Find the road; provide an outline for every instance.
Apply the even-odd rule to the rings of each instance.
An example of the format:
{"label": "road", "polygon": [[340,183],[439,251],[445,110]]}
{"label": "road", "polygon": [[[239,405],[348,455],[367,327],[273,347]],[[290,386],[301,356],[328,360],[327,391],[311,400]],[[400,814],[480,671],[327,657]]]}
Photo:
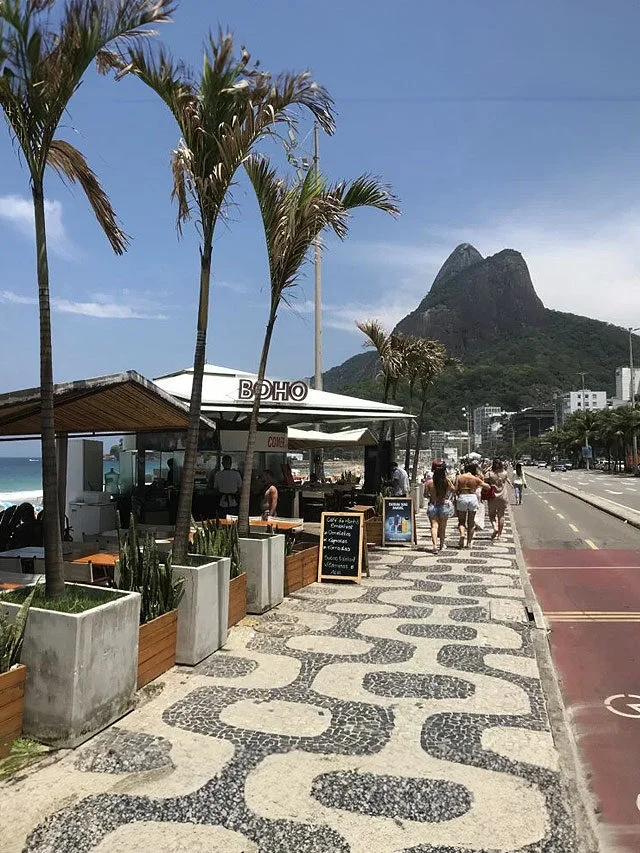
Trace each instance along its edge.
{"label": "road", "polygon": [[[609,853],[637,853],[640,847],[640,677],[638,667],[640,640],[640,531],[548,485],[530,478],[523,505],[512,509],[533,587],[551,628],[550,639],[552,654],[560,679],[564,700],[590,783],[599,804],[603,849]],[[588,491],[608,488],[610,478],[591,474]],[[585,471],[560,475],[579,489],[579,479],[585,480]],[[640,500],[630,493],[619,496],[634,508],[640,508]]]}
{"label": "road", "polygon": [[588,471],[581,469],[564,472],[553,472],[549,469],[540,469],[540,474],[551,479],[596,496],[605,498],[624,507],[630,508],[640,512],[640,479],[628,474],[613,475],[599,470],[595,471]]}

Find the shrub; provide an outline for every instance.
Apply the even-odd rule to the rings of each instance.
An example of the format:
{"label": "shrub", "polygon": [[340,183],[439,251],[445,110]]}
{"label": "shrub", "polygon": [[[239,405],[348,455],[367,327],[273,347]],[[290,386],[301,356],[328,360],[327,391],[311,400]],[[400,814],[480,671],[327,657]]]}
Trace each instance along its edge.
{"label": "shrub", "polygon": [[118,528],[119,549],[119,558],[116,564],[116,584],[118,589],[139,592],[141,597],[140,623],[143,624],[177,608],[184,591],[184,579],[172,577],[171,553],[161,560],[154,538],[151,534],[146,534],[141,547],[138,540],[133,515],[131,517],[128,535],[122,540],[120,528]]}
{"label": "shrub", "polygon": [[230,578],[238,577],[244,571],[241,564],[238,537],[237,522],[223,524],[216,520],[203,522],[202,526],[197,528],[193,537],[191,552],[200,555],[214,557],[229,557],[231,561]]}
{"label": "shrub", "polygon": [[8,671],[19,662],[29,609],[37,588],[35,586],[23,602],[15,620],[11,623],[4,612],[0,609],[0,674]]}

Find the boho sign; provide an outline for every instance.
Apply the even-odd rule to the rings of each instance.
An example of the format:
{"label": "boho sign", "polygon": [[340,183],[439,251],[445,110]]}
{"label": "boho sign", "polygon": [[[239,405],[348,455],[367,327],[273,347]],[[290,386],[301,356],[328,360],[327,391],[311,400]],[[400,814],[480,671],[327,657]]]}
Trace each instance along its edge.
{"label": "boho sign", "polygon": [[242,401],[253,401],[257,395],[264,401],[283,402],[300,402],[306,399],[310,387],[302,381],[289,381],[263,380],[262,384],[249,379],[239,379],[238,399]]}

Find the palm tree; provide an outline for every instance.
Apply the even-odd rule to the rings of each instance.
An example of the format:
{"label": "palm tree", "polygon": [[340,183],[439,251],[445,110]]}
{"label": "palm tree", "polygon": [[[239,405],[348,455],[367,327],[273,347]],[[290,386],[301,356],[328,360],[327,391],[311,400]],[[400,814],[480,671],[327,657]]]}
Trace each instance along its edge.
{"label": "palm tree", "polygon": [[[381,372],[383,379],[383,389],[382,402],[386,404],[393,389],[393,383],[400,374],[403,366],[402,354],[397,344],[397,338],[392,334],[387,334],[381,322],[375,319],[356,323],[357,328],[365,335],[366,339],[362,346],[375,349],[380,361]],[[386,435],[386,424],[383,420],[380,427],[379,442],[383,442]]]}
{"label": "palm tree", "polygon": [[[286,298],[286,292],[297,284],[301,269],[314,242],[324,228],[329,227],[343,240],[347,235],[350,212],[357,207],[373,207],[394,215],[400,214],[396,200],[390,191],[375,178],[365,175],[348,184],[344,182],[329,186],[315,169],[310,169],[302,179],[292,182],[278,176],[265,157],[250,157],[245,166],[259,205],[265,233],[270,277],[270,308],[259,365],[256,389],[260,389],[265,375],[270,345],[279,307]],[[249,512],[251,479],[260,405],[259,390],[255,395],[250,421],[239,510],[239,534],[245,536],[249,535]]]}
{"label": "palm tree", "polygon": [[423,431],[425,423],[427,401],[429,391],[436,377],[449,366],[458,365],[455,360],[447,359],[445,347],[438,341],[421,338],[415,354],[417,379],[419,388],[421,405],[416,428],[416,442],[411,477],[411,482],[415,485],[417,478],[417,472]]}
{"label": "palm tree", "polygon": [[[411,336],[406,336],[406,345],[404,355],[404,378],[408,381],[409,411],[413,415],[413,404],[416,384],[419,376],[420,352],[421,339]],[[405,471],[409,471],[411,459],[411,450],[413,419],[411,418],[406,421],[405,465]]]}
{"label": "palm tree", "polygon": [[59,13],[54,0],[0,0],[0,105],[29,172],[34,211],[40,333],[41,430],[44,513],[44,537],[46,592],[52,599],[65,593],[58,505],[50,308],[50,294],[46,231],[44,180],[47,167],[53,168],[63,180],[80,184],[114,251],[121,255],[127,247],[127,237],[121,229],[109,200],[81,152],[68,142],[56,137],[61,119],[90,64],[97,59],[98,70],[104,72],[111,66],[110,58],[127,41],[138,42],[152,33],[146,25],[168,21],[174,4],[171,0],[68,0]]}
{"label": "palm tree", "polygon": [[238,169],[246,160],[258,140],[274,131],[274,127],[282,123],[292,123],[290,108],[296,106],[307,108],[327,133],[334,132],[332,102],[326,90],[316,84],[307,73],[280,75],[274,78],[251,65],[249,55],[243,48],[239,57],[235,55],[232,35],[219,32],[216,38],[210,36],[201,75],[197,81],[183,64],[174,62],[164,50],[154,55],[142,50],[130,51],[127,63],[120,63],[120,74],[133,73],[159,95],[171,112],[180,130],[181,140],[172,157],[173,195],[178,207],[178,232],[193,213],[197,214],[200,238],[200,272],[197,326],[189,420],[176,521],[174,551],[176,561],[185,560],[187,551],[197,452],[205,359],[214,230],[224,210]]}

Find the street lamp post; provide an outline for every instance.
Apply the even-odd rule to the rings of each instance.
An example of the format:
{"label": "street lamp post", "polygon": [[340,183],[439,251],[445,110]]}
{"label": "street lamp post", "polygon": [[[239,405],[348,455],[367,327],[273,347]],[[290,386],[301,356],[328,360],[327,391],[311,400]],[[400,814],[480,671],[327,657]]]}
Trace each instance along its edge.
{"label": "street lamp post", "polygon": [[[590,469],[590,462],[588,452],[590,447],[589,443],[588,430],[585,430],[585,442],[584,446],[587,451],[587,453],[584,458],[585,458],[585,466],[587,471],[591,470]],[[579,372],[582,378],[582,411],[585,412],[585,378],[586,372]]]}
{"label": "street lamp post", "polygon": [[[630,406],[635,410],[635,380],[634,369],[633,346],[633,341],[632,336],[634,331],[639,331],[640,327],[629,327],[629,348],[630,370]],[[640,473],[638,466],[638,449],[637,434],[634,428],[632,430],[633,471],[636,478]]]}

